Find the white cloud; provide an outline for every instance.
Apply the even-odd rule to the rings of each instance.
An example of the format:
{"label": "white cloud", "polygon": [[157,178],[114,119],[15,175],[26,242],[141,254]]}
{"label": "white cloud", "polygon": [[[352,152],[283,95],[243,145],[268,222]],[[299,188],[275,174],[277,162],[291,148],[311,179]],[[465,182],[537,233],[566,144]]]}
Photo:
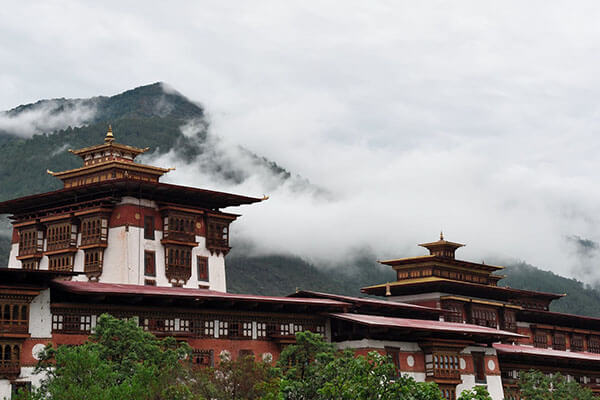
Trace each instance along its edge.
{"label": "white cloud", "polygon": [[[240,209],[244,216],[234,225],[234,233],[255,237],[262,245],[330,258],[343,257],[346,248],[366,241],[383,257],[418,253],[414,243],[433,239],[441,227],[449,239],[468,242],[460,254],[467,259],[510,256],[587,280],[577,269],[581,265],[566,237],[576,236],[600,242],[598,177],[600,169],[599,108],[600,80],[597,73],[600,43],[597,29],[600,7],[596,2],[370,2],[210,2],[149,4],[142,9],[122,2],[92,3],[18,4],[0,10],[1,109],[47,97],[83,97],[115,93],[142,84],[163,80],[208,108],[214,133],[234,144],[220,150],[219,156],[245,167],[248,177],[242,185],[214,181],[205,164],[201,168],[177,165],[175,158],[159,160],[178,168],[170,180],[257,195],[269,190],[273,198],[262,204]],[[237,143],[275,161],[333,193],[327,200],[273,186],[271,179],[235,150]]]}
{"label": "white cloud", "polygon": [[0,113],[0,132],[4,132],[24,137],[30,137],[35,134],[48,133],[68,127],[79,127],[90,121],[95,115],[96,109],[92,102],[76,101],[49,100],[34,104],[29,108],[12,112],[4,112]]}

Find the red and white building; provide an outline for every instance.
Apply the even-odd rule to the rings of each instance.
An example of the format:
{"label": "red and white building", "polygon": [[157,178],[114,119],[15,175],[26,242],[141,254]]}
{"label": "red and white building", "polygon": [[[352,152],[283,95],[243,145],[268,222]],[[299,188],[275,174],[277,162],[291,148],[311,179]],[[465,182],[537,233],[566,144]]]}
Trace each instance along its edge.
{"label": "red and white building", "polygon": [[397,281],[363,288],[364,292],[385,299],[349,297],[301,290],[287,297],[232,294],[226,292],[225,257],[229,250],[229,225],[239,216],[222,210],[228,207],[257,203],[264,199],[161,183],[158,179],[169,170],[135,163],[136,156],[148,150],[117,144],[110,129],[104,143],[71,152],[83,159],[82,168],[50,174],[64,181],[64,188],[0,203],[0,213],[11,214],[14,230],[8,268],[0,268],[0,397],[10,398],[13,388],[38,383],[41,377],[33,374],[39,351],[47,344],[82,344],[93,330],[99,315],[106,312],[121,318],[134,319],[145,329],[159,336],[172,336],[188,342],[194,350],[193,361],[200,365],[212,365],[226,352],[233,358],[252,353],[257,359],[276,361],[283,346],[294,342],[294,333],[305,330],[318,332],[341,349],[352,348],[358,355],[373,351],[390,355],[401,373],[438,383],[446,398],[452,399],[461,391],[477,384],[486,385],[494,399],[510,398],[518,371],[534,367],[546,371],[559,371],[595,389],[600,378],[600,319],[553,313],[547,308],[557,295],[498,287],[497,267],[456,260],[453,253],[462,245],[441,240],[423,245],[431,251],[428,256],[382,262],[397,270]]}

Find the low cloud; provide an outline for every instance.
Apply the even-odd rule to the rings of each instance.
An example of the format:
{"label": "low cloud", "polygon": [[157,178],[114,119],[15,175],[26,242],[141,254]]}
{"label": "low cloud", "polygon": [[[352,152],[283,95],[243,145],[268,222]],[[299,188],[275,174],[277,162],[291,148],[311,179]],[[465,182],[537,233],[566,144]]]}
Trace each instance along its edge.
{"label": "low cloud", "polygon": [[93,119],[96,112],[96,108],[93,101],[56,99],[43,101],[30,105],[21,107],[8,111],[0,112],[0,132],[27,138],[37,134],[48,133],[69,127],[78,127],[84,125]]}

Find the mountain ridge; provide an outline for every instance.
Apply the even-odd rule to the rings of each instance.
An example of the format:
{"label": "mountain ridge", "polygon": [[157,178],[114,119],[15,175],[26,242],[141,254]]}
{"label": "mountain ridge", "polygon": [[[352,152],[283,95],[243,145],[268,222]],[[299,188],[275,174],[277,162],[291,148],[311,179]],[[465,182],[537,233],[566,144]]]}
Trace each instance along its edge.
{"label": "mountain ridge", "polygon": [[[105,135],[108,124],[112,124],[117,140],[130,145],[153,148],[156,154],[165,154],[177,147],[177,157],[187,163],[202,155],[205,159],[202,166],[219,179],[237,182],[245,180],[250,173],[230,159],[226,163],[219,155],[215,140],[208,135],[210,126],[203,107],[172,89],[165,90],[165,84],[158,82],[129,90],[113,96],[98,96],[86,99],[50,99],[19,106],[0,114],[0,157],[8,168],[0,169],[0,201],[59,188],[61,182],[46,175],[46,169],[65,170],[78,167],[81,162],[66,151],[68,147],[77,148],[100,143]],[[263,255],[254,255],[241,243],[233,242],[234,247],[227,260],[228,287],[231,292],[282,295],[292,293],[296,288],[326,291],[340,294],[361,295],[359,287],[385,282],[395,279],[392,271],[378,264],[374,255],[366,251],[346,262],[329,268],[306,260],[302,255],[272,253]],[[506,270],[507,276],[499,285],[525,289],[555,292],[566,292],[570,295],[554,303],[551,310],[600,317],[600,292],[577,281],[522,263],[511,263]],[[240,154],[269,171],[281,182],[291,179],[294,175],[274,162],[240,147]],[[0,265],[6,265],[11,242],[7,231],[0,238]],[[92,103],[95,107],[93,113],[77,116],[78,106],[89,107]],[[195,121],[193,134],[183,134],[182,128],[191,121]],[[72,120],[60,118],[65,109]],[[44,122],[57,129],[43,130]],[[80,122],[80,126],[67,125],[71,121]],[[24,125],[15,130],[21,121]]]}

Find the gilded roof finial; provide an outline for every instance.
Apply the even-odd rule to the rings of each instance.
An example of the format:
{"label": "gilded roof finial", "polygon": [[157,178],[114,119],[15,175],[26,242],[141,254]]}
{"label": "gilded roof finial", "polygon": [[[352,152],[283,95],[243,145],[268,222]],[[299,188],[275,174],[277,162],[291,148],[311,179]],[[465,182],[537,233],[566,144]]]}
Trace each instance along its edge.
{"label": "gilded roof finial", "polygon": [[440,231],[440,240],[444,240],[443,231]]}
{"label": "gilded roof finial", "polygon": [[109,143],[114,141],[114,136],[112,130],[112,126],[109,124],[108,130],[106,136],[104,140],[107,143]]}
{"label": "gilded roof finial", "polygon": [[390,284],[388,281],[386,284],[386,289],[385,296],[391,296],[391,291]]}

